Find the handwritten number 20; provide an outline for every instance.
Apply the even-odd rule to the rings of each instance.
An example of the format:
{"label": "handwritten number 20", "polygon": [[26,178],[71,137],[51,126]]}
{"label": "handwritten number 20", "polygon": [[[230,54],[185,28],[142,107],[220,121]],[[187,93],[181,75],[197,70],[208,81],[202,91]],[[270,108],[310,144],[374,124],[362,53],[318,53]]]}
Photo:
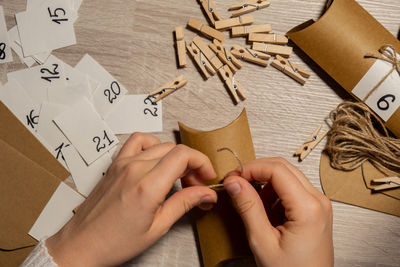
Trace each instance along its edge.
{"label": "handwritten number 20", "polygon": [[379,109],[384,111],[389,109],[389,105],[390,105],[388,101],[385,99],[390,98],[391,98],[391,100],[392,104],[395,100],[396,99],[394,95],[390,94],[386,94],[379,99],[377,103],[377,106]]}
{"label": "handwritten number 20", "polygon": [[[96,144],[96,148],[97,152],[99,152],[103,149],[105,149],[107,145],[104,142],[102,145],[101,140],[101,139],[98,135],[91,140]],[[104,133],[103,140],[109,141],[108,142],[108,146],[110,146],[113,142],[114,144],[114,140],[110,140],[110,139],[107,134],[105,130],[104,129]]]}
{"label": "handwritten number 20", "polygon": [[111,84],[110,89],[106,89],[104,92],[104,94],[107,98],[108,96],[108,101],[112,104],[117,97],[121,92],[120,85],[115,81],[114,80]]}
{"label": "handwritten number 20", "polygon": [[62,13],[61,17],[62,16],[66,16],[66,11],[62,8],[57,8],[52,12],[50,8],[51,7],[48,7],[48,11],[50,18],[53,18],[52,21],[58,24],[61,24],[62,21],[68,21],[68,18],[59,18],[61,11]]}

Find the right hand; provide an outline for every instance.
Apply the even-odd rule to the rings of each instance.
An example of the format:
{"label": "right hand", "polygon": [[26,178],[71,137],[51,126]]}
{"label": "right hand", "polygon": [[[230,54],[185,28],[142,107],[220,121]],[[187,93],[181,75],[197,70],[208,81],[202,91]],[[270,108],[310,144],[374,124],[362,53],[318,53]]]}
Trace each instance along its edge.
{"label": "right hand", "polygon": [[[224,185],[244,223],[246,229],[250,247],[254,255],[258,266],[284,267],[288,266],[307,267],[333,267],[332,215],[332,208],[329,199],[314,187],[308,180],[302,172],[285,160],[280,158],[271,158],[255,160],[245,164],[243,175],[238,171],[231,172],[224,181]],[[284,224],[274,227],[270,221],[264,207],[262,198],[263,192],[259,195],[249,181],[269,182],[279,198],[284,209],[287,220]],[[268,190],[267,185],[263,190]]]}

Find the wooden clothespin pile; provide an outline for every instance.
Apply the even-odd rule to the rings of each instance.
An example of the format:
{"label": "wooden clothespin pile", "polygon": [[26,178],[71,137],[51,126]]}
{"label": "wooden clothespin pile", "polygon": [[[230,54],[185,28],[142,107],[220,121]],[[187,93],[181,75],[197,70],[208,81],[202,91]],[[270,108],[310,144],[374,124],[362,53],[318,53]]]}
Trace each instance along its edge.
{"label": "wooden clothespin pile", "polygon": [[[198,0],[210,24],[208,25],[194,18],[190,18],[187,23],[187,27],[195,31],[199,34],[211,40],[211,42],[207,42],[198,35],[187,45],[184,39],[184,26],[178,26],[175,30],[178,64],[180,68],[186,67],[186,52],[189,54],[201,74],[206,80],[218,72],[221,79],[227,88],[235,104],[245,99],[244,91],[240,86],[234,76],[238,70],[242,68],[241,60],[264,67],[268,66],[269,59],[274,56],[271,65],[297,81],[303,85],[310,74],[309,72],[291,62],[287,59],[292,53],[292,47],[287,46],[288,40],[286,36],[270,32],[272,28],[270,24],[265,24],[253,25],[254,19],[249,13],[268,7],[271,3],[267,0],[249,0],[229,6],[228,11],[232,11],[231,18],[223,19],[219,14],[212,0]],[[250,47],[235,45],[229,49],[222,44],[226,39],[225,34],[221,31],[231,30],[231,37],[247,37],[247,41],[253,45]],[[157,100],[162,98],[169,94],[172,90],[168,90],[158,96]]]}
{"label": "wooden clothespin pile", "polygon": [[321,133],[322,134],[319,133],[322,128],[322,125],[319,125],[318,127],[312,134],[298,149],[294,154],[294,156],[298,156],[300,161],[304,160],[304,158],[308,156],[312,150],[316,147],[327,134],[329,131],[327,130]]}

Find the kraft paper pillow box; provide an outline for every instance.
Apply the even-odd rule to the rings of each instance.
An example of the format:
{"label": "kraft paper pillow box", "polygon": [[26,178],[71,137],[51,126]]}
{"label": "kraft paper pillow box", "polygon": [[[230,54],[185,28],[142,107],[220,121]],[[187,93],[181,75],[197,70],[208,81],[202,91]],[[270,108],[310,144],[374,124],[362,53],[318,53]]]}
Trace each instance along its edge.
{"label": "kraft paper pillow box", "polygon": [[2,204],[0,207],[0,215],[2,219],[0,221],[0,266],[18,266],[30,252],[37,243],[35,239],[28,235],[30,229],[60,183],[70,175],[64,168],[47,150],[21,123],[0,101],[0,122],[2,126],[0,130],[0,199]]}
{"label": "kraft paper pillow box", "polygon": [[[329,8],[317,22],[310,20],[294,28],[287,33],[288,37],[349,93],[358,100],[362,100],[384,77],[391,69],[393,65],[380,59],[366,58],[366,54],[381,54],[377,51],[384,45],[392,45],[400,53],[400,42],[374,18],[354,0],[334,0]],[[396,70],[366,99],[366,104],[373,110],[385,121],[385,125],[398,137],[400,137],[400,108],[400,75]]]}

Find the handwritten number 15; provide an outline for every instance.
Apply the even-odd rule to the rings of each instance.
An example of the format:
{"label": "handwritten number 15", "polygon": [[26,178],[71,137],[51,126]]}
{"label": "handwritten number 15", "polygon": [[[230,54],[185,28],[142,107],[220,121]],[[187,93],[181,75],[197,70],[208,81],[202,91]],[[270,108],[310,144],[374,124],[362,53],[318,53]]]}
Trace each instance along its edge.
{"label": "handwritten number 15", "polygon": [[68,18],[59,18],[61,12],[63,14],[60,16],[66,16],[66,11],[62,8],[57,8],[52,12],[50,8],[51,7],[48,7],[48,11],[50,18],[53,18],[52,21],[58,24],[61,24],[62,21],[68,21]]}

